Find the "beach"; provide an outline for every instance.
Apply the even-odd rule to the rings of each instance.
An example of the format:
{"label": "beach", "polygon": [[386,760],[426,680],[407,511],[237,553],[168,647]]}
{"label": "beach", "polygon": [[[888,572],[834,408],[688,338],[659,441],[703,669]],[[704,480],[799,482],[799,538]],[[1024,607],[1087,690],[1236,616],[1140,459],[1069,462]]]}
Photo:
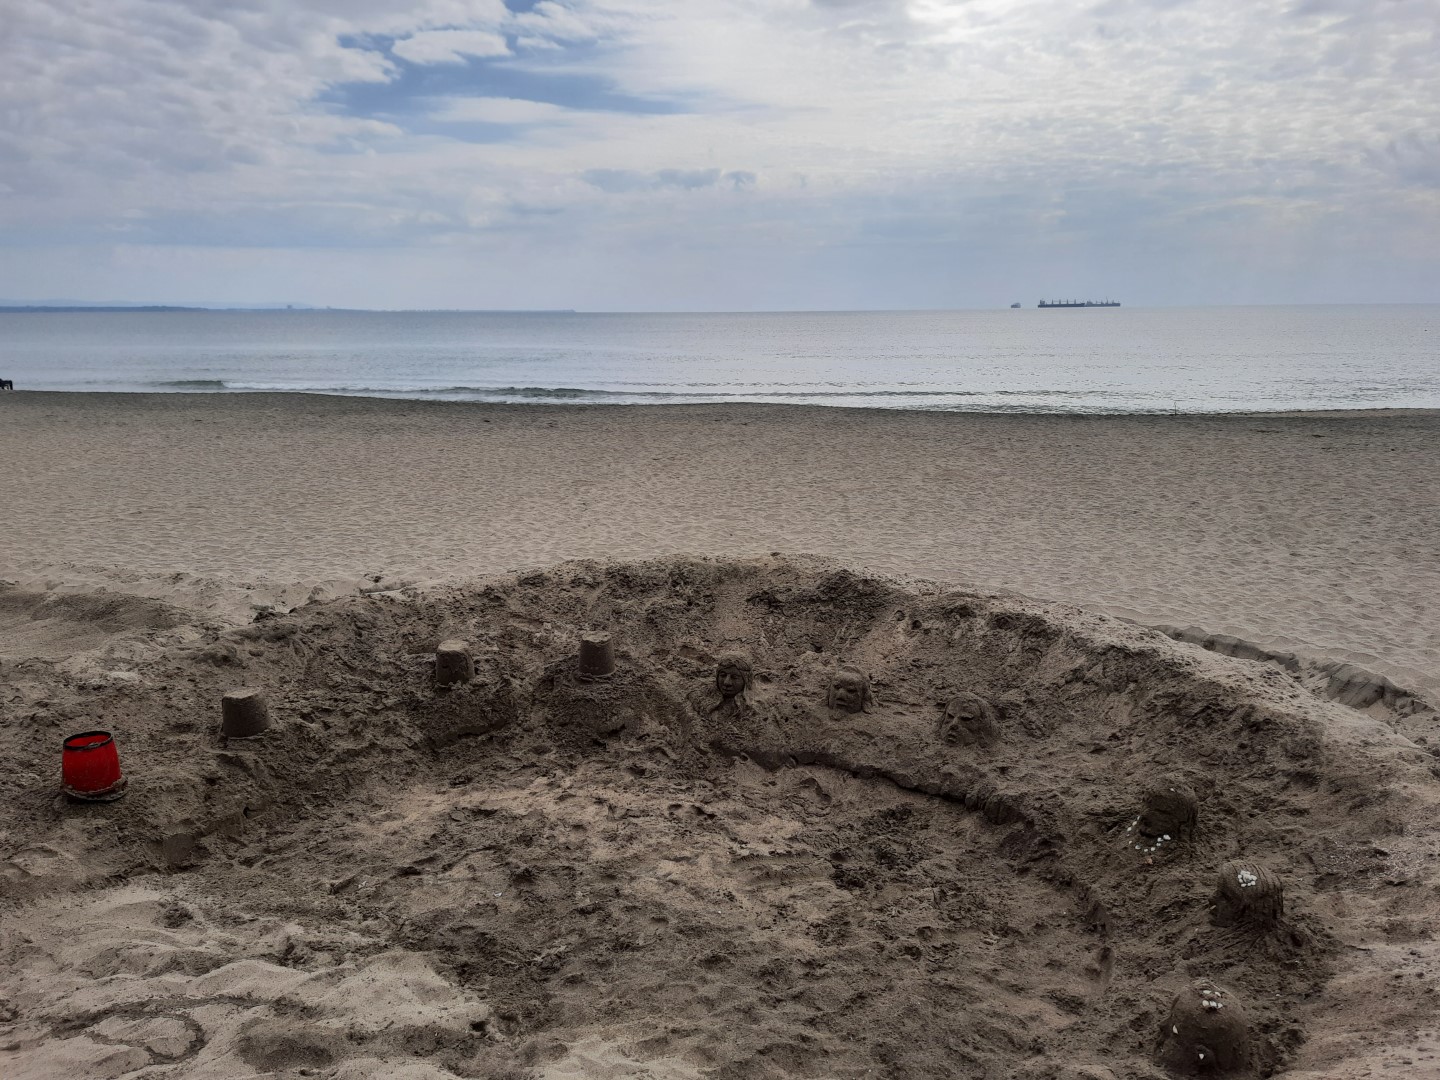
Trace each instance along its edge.
{"label": "beach", "polygon": [[0,576],[0,1070],[8,1080],[289,1080],[757,1080],[963,1077],[967,1080],[1168,1080],[1193,1075],[1314,1080],[1440,1076],[1434,1003],[1440,988],[1436,764],[1437,426],[1434,413],[1107,417],[1007,416],[763,406],[564,407],[446,404],[293,395],[17,394],[0,396],[0,446],[9,474]]}
{"label": "beach", "polygon": [[188,395],[17,393],[0,398],[0,451],[8,479],[0,575],[21,583],[83,586],[120,580],[160,598],[225,602],[216,583],[245,582],[254,597],[328,595],[367,585],[366,575],[413,582],[454,579],[577,558],[637,558],[671,554],[815,553],[891,573],[1019,591],[1149,623],[1193,626],[1297,652],[1358,662],[1407,686],[1440,690],[1440,417],[1429,412],[1099,417],[977,414],[775,406],[514,406],[272,394]]}
{"label": "beach", "polygon": [[1439,4],[812,2],[52,3],[5,3],[0,49],[0,515],[0,1080],[1440,1080],[1440,141]]}

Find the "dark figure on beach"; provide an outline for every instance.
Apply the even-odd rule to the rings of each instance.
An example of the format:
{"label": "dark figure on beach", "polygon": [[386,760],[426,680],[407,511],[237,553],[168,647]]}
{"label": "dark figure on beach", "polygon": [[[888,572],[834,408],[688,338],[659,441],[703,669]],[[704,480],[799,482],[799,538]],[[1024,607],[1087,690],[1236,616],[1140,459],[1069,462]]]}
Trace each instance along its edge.
{"label": "dark figure on beach", "polygon": [[14,385],[12,380],[4,379],[0,379],[0,390],[14,390]]}

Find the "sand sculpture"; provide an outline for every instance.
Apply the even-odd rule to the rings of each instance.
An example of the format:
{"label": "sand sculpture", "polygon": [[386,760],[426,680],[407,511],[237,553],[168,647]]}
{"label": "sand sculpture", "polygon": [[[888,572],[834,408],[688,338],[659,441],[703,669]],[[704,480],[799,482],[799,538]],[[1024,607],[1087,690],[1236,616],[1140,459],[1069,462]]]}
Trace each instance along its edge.
{"label": "sand sculpture", "polygon": [[1262,928],[1272,928],[1283,914],[1283,886],[1278,876],[1268,869],[1253,862],[1237,860],[1225,863],[1219,871],[1216,890],[1212,899],[1212,922],[1218,926],[1249,925]]}
{"label": "sand sculpture", "polygon": [[224,694],[221,701],[221,735],[227,738],[248,738],[260,735],[270,727],[270,720],[267,697],[262,690],[253,688],[242,688]]}
{"label": "sand sculpture", "polygon": [[946,744],[989,746],[999,737],[995,708],[976,694],[964,692],[955,695],[946,703],[939,725],[939,736]]}
{"label": "sand sculpture", "polygon": [[[456,773],[450,782],[454,803],[436,827],[415,832],[416,852],[428,853],[437,835],[456,859],[474,856],[477,843],[464,823],[483,811],[509,846],[499,848],[512,863],[497,863],[524,888],[530,888],[529,865],[536,863],[572,877],[591,890],[614,887],[612,879],[594,876],[592,868],[602,862],[585,855],[586,830],[593,827],[570,792],[530,785],[537,756],[564,767],[553,770],[567,782],[576,760],[623,765],[623,769],[596,768],[593,776],[617,775],[606,795],[626,814],[657,794],[668,810],[651,818],[635,816],[617,818],[624,828],[616,827],[613,820],[604,824],[606,846],[633,842],[635,852],[651,841],[650,830],[664,827],[664,823],[681,823],[683,830],[674,834],[674,847],[687,852],[714,833],[717,852],[733,844],[734,826],[719,815],[773,796],[768,811],[777,821],[792,813],[810,830],[797,831],[791,841],[797,853],[760,857],[745,853],[734,881],[754,883],[746,902],[763,903],[754,897],[776,893],[775,882],[788,882],[789,866],[805,866],[805,859],[824,866],[824,858],[839,868],[832,879],[843,892],[836,908],[847,921],[867,917],[865,899],[880,888],[905,889],[914,878],[936,906],[937,915],[948,918],[944,889],[953,881],[955,865],[980,866],[981,860],[956,860],[987,849],[993,837],[956,838],[955,831],[940,826],[929,830],[911,828],[912,815],[944,825],[961,806],[984,813],[991,822],[1005,822],[1006,841],[1025,856],[1053,857],[1056,835],[1067,836],[1065,871],[1083,873],[1087,865],[1085,823],[1113,811],[1114,792],[1100,789],[1089,797],[1075,787],[1051,787],[1040,769],[1018,779],[1004,773],[1011,753],[1019,757],[1030,752],[1011,743],[998,746],[993,755],[959,766],[954,757],[937,752],[942,745],[987,745],[1000,739],[997,711],[983,696],[959,691],[948,699],[937,723],[928,671],[956,671],[947,644],[942,639],[914,646],[926,664],[903,668],[904,657],[887,665],[887,704],[897,702],[897,722],[827,725],[810,721],[819,719],[814,684],[767,686],[763,701],[755,700],[755,662],[742,652],[721,652],[702,689],[689,662],[670,670],[654,658],[703,656],[703,643],[719,634],[718,626],[736,641],[742,631],[767,670],[778,670],[815,641],[816,628],[830,625],[819,618],[810,627],[788,616],[777,619],[768,605],[762,609],[746,597],[739,610],[756,621],[748,627],[712,619],[707,612],[691,613],[689,606],[668,616],[672,622],[625,621],[626,609],[613,622],[629,645],[626,661],[617,671],[612,633],[597,630],[580,633],[578,655],[570,652],[562,639],[546,634],[537,648],[528,631],[501,624],[492,632],[504,646],[482,656],[482,681],[442,696],[416,692],[429,674],[422,667],[394,662],[402,643],[423,638],[407,608],[367,599],[316,608],[287,616],[296,634],[333,635],[316,637],[310,643],[321,660],[298,656],[286,636],[243,638],[263,650],[273,681],[277,671],[298,679],[310,677],[308,666],[329,661],[333,652],[347,671],[392,671],[396,678],[414,678],[407,698],[389,708],[400,732],[435,730],[437,711],[445,725],[445,736],[427,741],[415,738],[373,744],[372,752],[387,760],[403,752],[396,745],[456,747],[441,757],[467,763],[466,773]],[[1306,946],[1308,954],[1287,955],[1287,971],[1273,975],[1281,989],[1266,989],[1265,974],[1257,963],[1247,974],[1245,986],[1255,1009],[1254,1032],[1247,1011],[1228,991],[1208,981],[1195,982],[1175,997],[1157,1041],[1139,1053],[1151,1052],[1162,1066],[1179,1075],[1227,1075],[1248,1070],[1275,1051],[1266,1033],[1276,1030],[1276,1015],[1314,993],[1322,969],[1320,946]],[[1198,798],[1194,789],[1178,777],[1161,777],[1145,791],[1127,831],[1127,844],[1147,853],[1172,849],[1193,836],[1198,822]],[[1279,877],[1256,861],[1227,862],[1218,872],[1211,919],[1219,926],[1271,926],[1283,916],[1283,889]],[[299,756],[309,751],[303,737],[308,737],[303,723],[275,733],[278,740],[257,748],[290,789],[271,780],[268,770],[243,773],[226,780],[225,792],[233,793],[237,785],[247,785],[246,804],[263,804],[291,789],[302,791],[314,771],[313,761]],[[1142,974],[1169,970],[1174,938],[1149,929],[1158,923],[1148,893],[1137,889],[1129,909],[1113,915],[1116,925],[1126,927],[1131,935],[1116,947],[1130,950],[1128,971]],[[1007,880],[1007,862],[991,859],[987,888],[961,893],[955,907],[965,915],[951,920],[963,928],[974,920],[976,933],[1012,924],[1015,912],[992,898],[1005,892],[996,884]],[[1128,664],[1171,688],[1177,698],[1187,689],[1183,665],[1166,666],[1163,652],[1156,658],[1142,652],[1143,640],[1117,659],[1108,640],[1096,644],[1080,637],[1063,645],[1066,649],[1110,649],[1109,661],[1121,665],[1124,676],[1115,685],[1126,685]],[[260,689],[233,690],[222,698],[222,731],[231,738],[257,734],[270,724],[264,693]],[[365,731],[375,710],[375,687],[342,677],[325,686],[326,700],[338,700],[346,706],[330,721],[348,733]],[[864,713],[873,701],[869,675],[856,666],[831,671],[825,698],[832,717]],[[1207,809],[1207,829],[1222,838],[1226,832],[1227,815],[1254,793],[1281,800],[1286,798],[1283,782],[1268,792],[1266,774],[1247,766],[1240,779],[1226,778],[1230,796]],[[1087,725],[1085,746],[1102,738],[1116,727],[1113,714],[1098,705],[1089,713],[1075,706],[1074,687],[1051,690],[1048,699],[1043,685],[1035,697],[1054,716],[1075,716],[1077,725]],[[748,758],[779,774],[760,781],[753,775],[742,777],[746,788],[728,787],[722,771],[704,764],[704,788],[694,787],[692,769],[706,743],[732,757]],[[476,671],[466,643],[447,640],[438,646],[433,681],[437,687],[468,683]],[[1028,977],[1042,988],[1050,970],[1046,955],[1089,956],[1089,926],[1059,936],[1059,946],[1047,939],[1028,954],[1037,962]],[[848,824],[824,770],[848,774],[855,779],[854,791],[886,809]],[[1016,686],[1031,678],[1031,659],[1008,647],[1003,657],[1021,657],[1005,669],[995,660],[993,669],[972,674],[971,686]],[[1203,934],[1195,970],[1233,971],[1233,935]],[[1069,912],[1074,895],[1023,872],[1008,879],[1031,890],[1026,895],[1041,906],[1020,911],[1043,910],[1044,902]],[[645,926],[657,950],[673,949],[658,962],[691,964],[696,950],[684,934]],[[439,957],[464,953],[455,947],[452,928],[464,920],[448,914],[416,938]],[[1265,715],[1280,734],[1302,732],[1304,698],[1277,698],[1279,705]],[[529,909],[493,906],[489,916],[508,934],[524,939],[532,924],[540,922]],[[523,773],[524,783],[517,787],[485,789],[469,778],[480,775],[480,767]],[[1153,750],[1118,742],[1107,753],[1132,755],[1111,776],[1132,776],[1134,769],[1144,769]],[[380,860],[374,877],[408,883],[432,872],[419,856],[398,872]],[[1246,850],[1273,862],[1283,862],[1276,845],[1289,841],[1281,834],[1246,838]],[[622,928],[623,937],[605,938],[574,930],[575,952],[583,958],[591,946],[614,951],[613,941],[631,942],[630,930]],[[838,634],[824,641],[830,656],[844,648],[851,657],[890,655],[856,646],[853,639]],[[532,819],[548,821],[569,840],[551,849],[538,842]],[[1116,1011],[1131,1008],[1130,999],[1096,1007],[1107,1028],[1092,1026],[1102,1041],[1116,1022]],[[1194,739],[1174,748],[1175,759],[1210,746],[1184,726],[1169,733],[1176,739]],[[542,613],[560,627],[580,621],[573,610],[559,605]],[[1112,849],[1098,850],[1089,865],[1102,874],[1116,871]],[[741,823],[740,836],[769,837],[770,818]],[[930,706],[932,711],[912,723],[899,707],[906,699]],[[953,606],[952,623],[963,628],[973,621],[969,600]],[[198,799],[212,799],[222,789],[195,778],[189,779]],[[462,742],[460,737],[492,733],[507,724],[514,730],[493,742]],[[469,903],[464,884],[447,880],[456,912]],[[827,618],[838,601],[817,585],[815,605]],[[334,767],[356,770],[373,768],[375,757],[337,760]],[[875,1031],[904,1011],[904,1004],[873,1013]],[[1004,1046],[1026,1046],[1016,1035],[1027,1030],[1019,1019],[1006,1030]],[[429,783],[428,760],[414,756],[407,762],[414,774]],[[469,608],[448,609],[444,618],[425,625],[456,625]],[[518,687],[531,689],[531,697],[491,694],[490,687]],[[717,717],[676,731],[674,717]],[[1113,692],[1089,684],[1081,689],[1104,704]],[[819,934],[838,933],[840,922],[808,923]],[[370,631],[382,617],[392,622],[388,639]],[[884,1044],[887,1053],[903,1055],[910,1051],[899,1039]],[[954,1020],[953,1031],[965,1034],[962,1008],[946,1014]],[[539,934],[532,943],[537,956],[556,939]],[[1303,904],[1308,884],[1298,875],[1290,882]],[[1105,942],[1104,980],[1111,979],[1112,944]],[[671,784],[691,783],[684,801],[674,800]],[[1047,1060],[1035,1068],[1036,1077],[1061,1074]],[[348,617],[368,632],[354,637],[343,633]],[[284,689],[287,705],[304,717],[299,697]],[[644,599],[656,595],[638,584],[624,587]],[[927,809],[915,793],[944,796]],[[295,845],[295,852],[330,851],[325,845]],[[1189,879],[1187,866],[1170,868],[1188,873],[1170,876],[1182,888]],[[154,716],[170,717],[169,702],[157,702]],[[481,945],[466,946],[489,956],[489,928]],[[656,962],[645,956],[643,978],[651,979]],[[1108,836],[1097,834],[1093,841],[1099,849],[1114,842]],[[832,977],[838,981],[857,977],[854,971],[839,970]],[[709,893],[697,896],[707,913],[714,905]],[[1189,774],[1210,784],[1201,763]],[[727,985],[743,985],[746,980],[726,972]],[[1164,723],[1165,712],[1146,718],[1145,724]],[[684,895],[667,902],[685,913]],[[972,644],[987,642],[988,630],[973,635]],[[1024,642],[1027,629],[1004,632]],[[914,684],[906,684],[906,671],[919,671]],[[527,896],[526,904],[543,900],[538,890]],[[927,1075],[923,1059],[910,1075]],[[397,891],[395,903],[404,911],[405,893]],[[626,732],[624,739],[608,740],[596,737]],[[1053,821],[1080,825],[1063,832]],[[690,649],[676,650],[676,641],[695,643]],[[758,869],[762,861],[774,861],[776,869]],[[1102,934],[1108,935],[1111,915],[1106,913]],[[886,802],[903,788],[904,801]],[[323,648],[330,640],[342,643],[335,651]],[[674,589],[669,579],[651,589]],[[890,634],[875,637],[890,649]],[[1021,733],[1019,711],[1009,713]],[[931,849],[945,856],[925,862]],[[726,963],[749,963],[726,954]],[[274,623],[256,624],[269,634]],[[730,942],[714,945],[718,956]],[[930,947],[922,936],[914,948]],[[899,980],[900,994],[913,992]],[[701,924],[687,916],[686,928]],[[783,764],[807,768],[782,771]],[[916,1035],[916,1044],[926,1044],[926,1036]],[[650,756],[637,764],[637,751]],[[779,906],[775,918],[789,918]],[[354,888],[341,878],[340,890]],[[1115,635],[1133,634],[1122,626]],[[484,844],[495,843],[488,830]],[[795,718],[794,724],[781,723],[782,718]]]}
{"label": "sand sculpture", "polygon": [[1153,838],[1168,835],[1178,838],[1188,838],[1193,834],[1198,818],[1198,799],[1195,791],[1181,780],[1166,777],[1148,789],[1144,797],[1144,806],[1136,828],[1142,836]]}
{"label": "sand sculpture", "polygon": [[1198,799],[1193,789],[1177,778],[1163,778],[1149,787],[1144,794],[1140,813],[1125,830],[1125,842],[1143,855],[1153,856],[1193,836],[1198,816]]}
{"label": "sand sculpture", "polygon": [[744,716],[750,709],[748,696],[753,684],[753,665],[749,657],[740,652],[732,651],[721,654],[717,659],[712,686],[694,695],[691,699],[691,707],[702,716],[723,712]]}
{"label": "sand sculpture", "polygon": [[611,633],[600,631],[593,631],[581,634],[576,677],[582,681],[590,681],[609,677],[615,670],[613,639]]}
{"label": "sand sculpture", "polygon": [[1246,1068],[1250,1061],[1250,1032],[1246,1013],[1232,993],[1203,978],[1194,982],[1175,997],[1160,1033],[1156,1058],[1165,1067],[1183,1075],[1222,1075]]}
{"label": "sand sculpture", "polygon": [[841,668],[833,674],[827,696],[827,706],[833,712],[856,714],[867,711],[873,699],[869,676],[856,668]]}
{"label": "sand sculpture", "polygon": [[434,682],[437,688],[467,683],[473,680],[475,672],[474,662],[466,642],[459,640],[446,640],[438,646],[435,656]]}

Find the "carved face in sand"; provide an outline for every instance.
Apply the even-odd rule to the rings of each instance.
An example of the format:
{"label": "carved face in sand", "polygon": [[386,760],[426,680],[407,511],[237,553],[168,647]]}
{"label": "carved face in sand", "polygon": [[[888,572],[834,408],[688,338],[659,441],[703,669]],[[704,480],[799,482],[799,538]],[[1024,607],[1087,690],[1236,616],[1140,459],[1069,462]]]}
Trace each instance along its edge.
{"label": "carved face in sand", "polygon": [[827,702],[829,708],[836,711],[855,714],[864,711],[871,699],[869,678],[863,672],[848,668],[837,671],[831,681]]}
{"label": "carved face in sand", "polygon": [[984,744],[990,742],[996,734],[994,709],[988,702],[976,695],[968,693],[960,693],[951,698],[945,707],[940,723],[939,734],[944,742],[954,745]]}
{"label": "carved face in sand", "polygon": [[723,699],[729,700],[741,695],[750,689],[753,679],[753,668],[749,659],[738,653],[726,653],[718,658],[715,676],[715,687]]}

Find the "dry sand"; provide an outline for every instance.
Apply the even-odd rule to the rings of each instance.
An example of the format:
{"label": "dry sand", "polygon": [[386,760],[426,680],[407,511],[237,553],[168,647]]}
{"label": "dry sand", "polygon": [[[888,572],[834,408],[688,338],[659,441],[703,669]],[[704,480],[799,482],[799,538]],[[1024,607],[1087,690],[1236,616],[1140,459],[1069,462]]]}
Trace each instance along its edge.
{"label": "dry sand", "polygon": [[1280,648],[1359,662],[1403,684],[1440,692],[1440,415],[1417,413],[1209,417],[1059,417],[977,415],[767,406],[565,407],[434,404],[294,395],[77,395],[19,393],[0,397],[0,456],[7,477],[0,533],[0,575],[33,587],[109,583],[188,604],[225,602],[219,582],[248,581],[255,602],[283,602],[352,590],[365,571],[393,580],[442,580],[578,558],[642,558],[673,553],[760,554],[778,550],[826,554],[860,566],[1062,600],[1152,623],[1191,625]]}
{"label": "dry sand", "polygon": [[[1440,1076],[1440,728],[1428,689],[1436,685],[1435,416],[1064,419],[749,408],[552,410],[315,399],[18,395],[0,399],[0,443],[9,475],[0,602],[0,1077],[41,1078],[694,1080],[955,1077],[977,1080],[1148,1080],[1193,1074],[1328,1080]],[[117,803],[72,804],[57,792],[60,739],[97,726],[115,731],[131,790]],[[892,579],[809,557],[613,559],[676,550],[811,549],[977,587]],[[275,726],[254,741],[219,737],[219,695],[242,685],[265,690]],[[1018,596],[1013,588],[1257,640],[1189,643],[1104,614]],[[600,683],[574,678],[579,633],[613,630],[619,669]],[[456,638],[475,656],[473,683],[435,689],[433,651]],[[739,702],[716,691],[716,658],[735,649],[753,659],[754,680]],[[826,694],[843,666],[869,673],[870,700],[854,713]],[[419,589],[404,584],[507,568],[526,570]],[[1321,663],[1325,655],[1363,660],[1395,681]],[[535,571],[559,556],[607,556]]]}

